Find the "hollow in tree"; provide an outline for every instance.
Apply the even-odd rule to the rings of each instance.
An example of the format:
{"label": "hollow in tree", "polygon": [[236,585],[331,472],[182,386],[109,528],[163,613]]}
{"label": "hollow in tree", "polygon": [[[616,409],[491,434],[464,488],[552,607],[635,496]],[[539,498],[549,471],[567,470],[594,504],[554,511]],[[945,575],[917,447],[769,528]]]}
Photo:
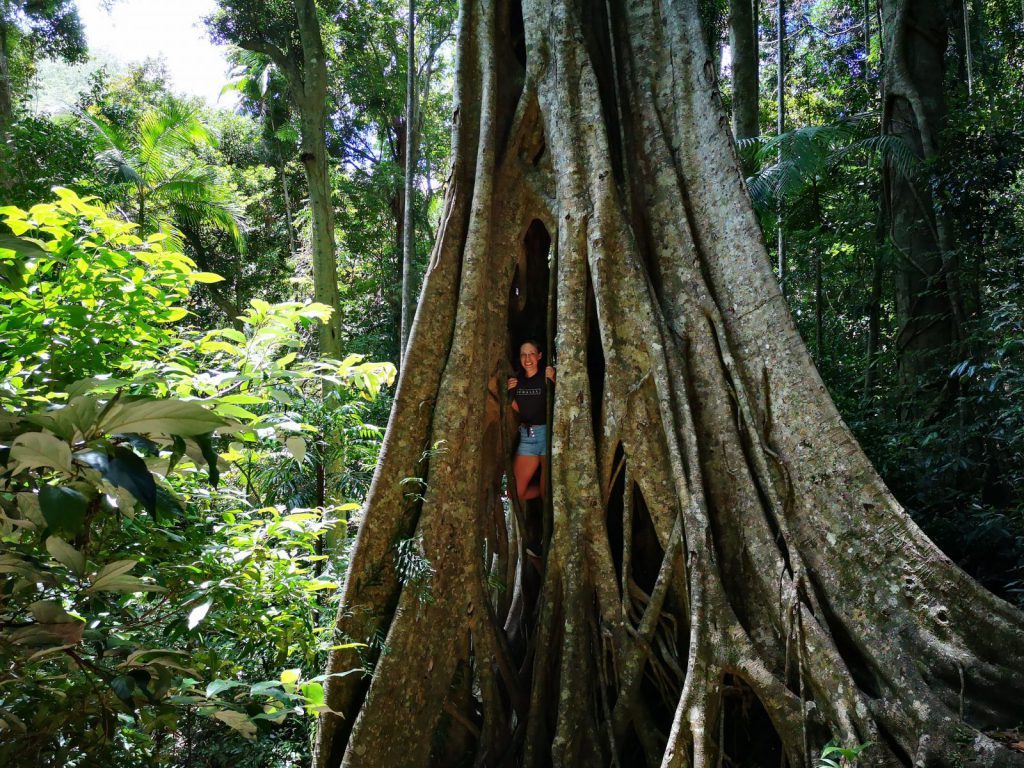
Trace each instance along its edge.
{"label": "hollow in tree", "polygon": [[[808,766],[825,742],[874,743],[862,756],[863,765],[1024,765],[1024,760],[985,734],[1019,719],[1024,695],[1024,616],[968,579],[925,538],[891,496],[840,418],[789,317],[746,194],[694,0],[500,0],[464,3],[459,22],[454,158],[445,207],[380,460],[344,586],[336,642],[366,642],[361,661],[373,674],[342,674],[356,665],[351,647],[332,654],[327,713],[320,718],[317,766],[715,766],[744,757],[751,764]],[[549,250],[557,321],[558,380],[552,425],[551,506],[541,564],[524,557],[522,525],[539,512],[502,501],[511,435],[504,389],[517,291],[542,291],[537,250]]]}

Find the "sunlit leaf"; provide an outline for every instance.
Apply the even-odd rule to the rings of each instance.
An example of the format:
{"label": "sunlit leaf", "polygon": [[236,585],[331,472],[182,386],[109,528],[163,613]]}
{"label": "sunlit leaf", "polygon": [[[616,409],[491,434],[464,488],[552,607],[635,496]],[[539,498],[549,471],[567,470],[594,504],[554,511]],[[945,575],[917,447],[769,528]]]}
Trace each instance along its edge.
{"label": "sunlit leaf", "polygon": [[187,624],[189,630],[194,629],[207,615],[213,603],[212,598],[194,608],[189,612]]}

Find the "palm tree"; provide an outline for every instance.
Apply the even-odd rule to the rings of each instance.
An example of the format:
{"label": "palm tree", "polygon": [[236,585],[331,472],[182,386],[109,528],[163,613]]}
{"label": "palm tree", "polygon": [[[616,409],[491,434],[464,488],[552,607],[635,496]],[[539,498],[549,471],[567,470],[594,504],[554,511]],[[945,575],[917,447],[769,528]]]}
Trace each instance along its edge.
{"label": "palm tree", "polygon": [[126,128],[115,125],[99,117],[84,112],[80,115],[95,131],[101,148],[95,158],[98,165],[107,172],[113,182],[134,186],[135,220],[143,233],[168,225],[178,228],[212,227],[229,235],[239,252],[244,252],[243,217],[229,186],[222,180],[214,167],[203,162],[200,154],[203,149],[216,146],[216,138],[200,119],[198,108],[173,100],[144,112],[133,126]]}
{"label": "palm tree", "polygon": [[779,199],[795,201],[816,184],[823,182],[836,167],[844,163],[867,166],[879,162],[890,162],[899,174],[910,177],[916,172],[918,161],[908,144],[899,137],[875,133],[877,114],[866,113],[832,124],[803,126],[774,136],[762,136],[737,140],[737,145],[745,161],[758,169],[746,181],[756,210],[767,211]]}

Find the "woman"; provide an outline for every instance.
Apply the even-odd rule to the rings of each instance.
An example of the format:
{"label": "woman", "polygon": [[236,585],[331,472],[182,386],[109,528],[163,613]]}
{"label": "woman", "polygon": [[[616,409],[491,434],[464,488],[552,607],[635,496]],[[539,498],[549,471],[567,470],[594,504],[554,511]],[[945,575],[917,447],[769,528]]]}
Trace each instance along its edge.
{"label": "woman", "polygon": [[[512,406],[519,416],[519,442],[513,464],[518,499],[522,502],[544,496],[547,480],[547,394],[546,379],[555,382],[555,369],[548,365],[542,374],[539,369],[542,355],[536,342],[527,339],[520,347],[520,362],[523,372],[521,377],[508,377],[507,386],[512,398]],[[540,483],[530,484],[540,468]]]}

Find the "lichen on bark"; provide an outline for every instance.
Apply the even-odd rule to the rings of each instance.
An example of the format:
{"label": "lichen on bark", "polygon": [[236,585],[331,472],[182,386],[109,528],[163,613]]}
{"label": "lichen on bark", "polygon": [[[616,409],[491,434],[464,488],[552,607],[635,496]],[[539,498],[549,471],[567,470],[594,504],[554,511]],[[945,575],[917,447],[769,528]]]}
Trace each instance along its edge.
{"label": "lichen on bark", "polygon": [[[921,534],[883,485],[833,406],[785,307],[745,190],[694,0],[502,0],[464,4],[460,15],[453,163],[445,206],[384,445],[343,590],[336,640],[370,643],[359,661],[348,648],[331,654],[327,712],[320,718],[316,766],[712,766],[741,751],[758,765],[809,766],[825,742],[874,743],[861,758],[864,765],[1024,765],[1024,761],[984,734],[991,727],[1012,725],[1024,695],[1024,616],[971,582]],[[558,371],[552,434],[550,518],[539,506],[502,505],[512,429],[503,390],[519,303],[509,300],[513,279],[522,291],[540,291],[535,249],[539,224],[551,235]],[[430,567],[429,584],[405,579],[396,557],[413,543]],[[546,532],[541,562],[523,552],[532,528]],[[344,674],[363,663],[373,674]]]}

